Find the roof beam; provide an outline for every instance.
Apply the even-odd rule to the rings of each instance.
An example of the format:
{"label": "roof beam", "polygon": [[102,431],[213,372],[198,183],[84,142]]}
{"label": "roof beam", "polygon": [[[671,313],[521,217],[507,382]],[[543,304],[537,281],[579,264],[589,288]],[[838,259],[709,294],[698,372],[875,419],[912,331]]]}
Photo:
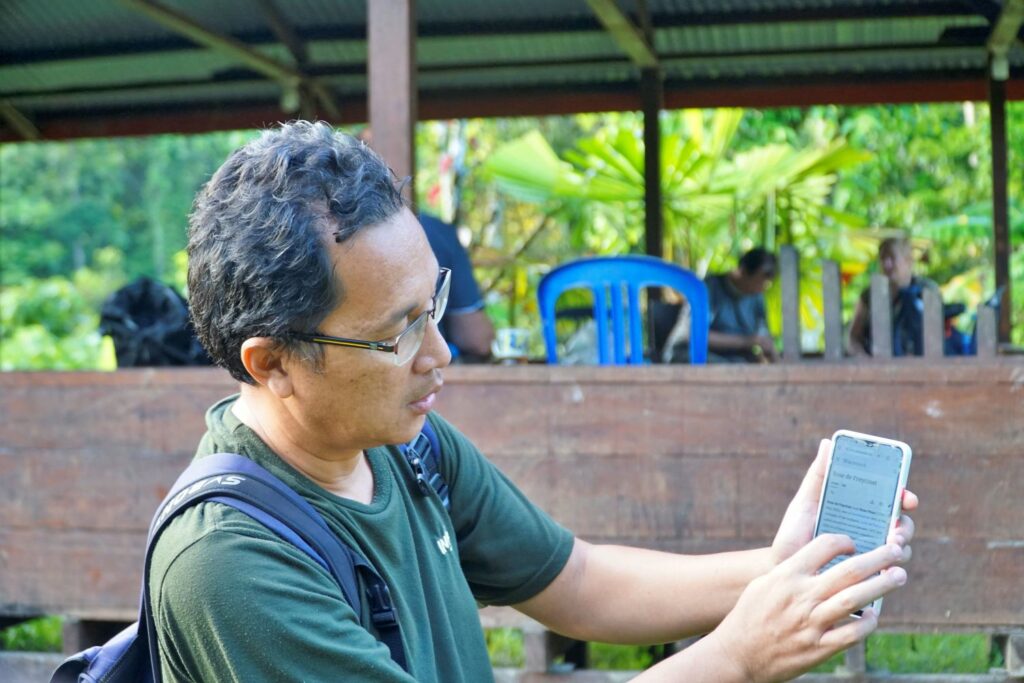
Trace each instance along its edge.
{"label": "roof beam", "polygon": [[658,59],[644,35],[621,10],[614,0],[587,0],[587,3],[615,42],[630,58],[636,66],[646,69],[656,69],[658,65]]}
{"label": "roof beam", "polygon": [[252,49],[247,45],[229,36],[223,36],[203,26],[181,13],[150,0],[118,0],[122,5],[146,15],[158,23],[198,44],[231,56],[254,70],[267,76],[289,89],[297,89],[303,85],[309,86],[333,116],[338,116],[338,111],[330,112],[331,105],[325,104],[317,91],[327,92],[311,79],[307,79],[299,70]]}
{"label": "roof beam", "polygon": [[[850,104],[981,101],[986,98],[986,82],[975,73],[961,73],[928,80],[911,75],[881,83],[855,80],[815,82],[797,79],[765,79],[727,87],[712,83],[669,83],[665,95],[667,108],[695,108],[733,106],[762,108],[827,104]],[[246,103],[215,109],[206,104],[183,104],[171,110],[141,107],[126,115],[118,110],[91,110],[37,117],[37,125],[46,140],[170,133],[191,133],[264,127],[281,120],[282,113],[275,102]],[[469,92],[455,91],[427,92],[420,98],[419,121],[466,117],[532,116],[607,111],[637,111],[643,106],[634,83],[608,88],[547,89],[529,88],[513,90],[502,88]],[[366,100],[360,96],[341,100],[345,123],[359,123],[367,121]],[[1006,83],[1008,100],[1024,101],[1024,72]],[[12,129],[0,126],[0,142],[17,142]]]}
{"label": "roof beam", "polygon": [[305,44],[285,18],[280,12],[273,0],[256,0],[269,27],[280,42],[285,45],[294,59],[299,70],[304,70],[308,62],[308,55]]}
{"label": "roof beam", "polygon": [[280,12],[273,0],[257,0],[266,21],[277,38],[289,51],[296,63],[297,71],[301,74],[305,88],[319,100],[321,104],[333,120],[340,120],[340,111],[334,98],[324,85],[309,76],[307,71],[308,63],[308,55],[305,44]]}
{"label": "roof beam", "polygon": [[42,135],[36,126],[16,108],[8,102],[4,100],[0,100],[0,116],[8,125],[12,129],[25,140],[32,141],[37,141],[42,139]]}
{"label": "roof beam", "polygon": [[1024,21],[1024,0],[1005,0],[997,20],[987,41],[987,48],[995,59],[1005,58],[1014,42],[1019,40],[1018,34]]}

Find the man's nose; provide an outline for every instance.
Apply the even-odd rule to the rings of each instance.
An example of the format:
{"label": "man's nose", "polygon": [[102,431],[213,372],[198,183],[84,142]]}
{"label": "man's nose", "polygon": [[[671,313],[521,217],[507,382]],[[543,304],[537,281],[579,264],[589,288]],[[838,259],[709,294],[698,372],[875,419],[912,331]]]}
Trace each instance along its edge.
{"label": "man's nose", "polygon": [[421,373],[446,367],[451,363],[451,352],[446,341],[441,334],[437,323],[432,319],[428,321],[425,337],[417,354],[413,361],[415,365],[415,371]]}

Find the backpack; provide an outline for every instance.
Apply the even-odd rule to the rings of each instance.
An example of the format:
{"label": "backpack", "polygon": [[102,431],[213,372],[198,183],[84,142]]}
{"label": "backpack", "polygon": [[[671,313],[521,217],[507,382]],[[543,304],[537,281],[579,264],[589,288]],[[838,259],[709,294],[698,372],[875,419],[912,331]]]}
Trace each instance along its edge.
{"label": "backpack", "polygon": [[[387,646],[394,661],[408,672],[397,616],[386,584],[367,561],[333,534],[320,515],[308,502],[272,474],[250,459],[236,454],[218,453],[195,460],[179,477],[156,512],[149,529],[139,619],[103,645],[92,647],[70,657],[59,666],[50,679],[50,683],[161,683],[161,673],[155,628],[148,588],[152,552],[158,538],[178,513],[194,504],[205,501],[219,502],[244,512],[302,550],[332,575],[339,585],[345,598],[358,615],[362,606],[357,577],[363,578],[373,623],[380,639]],[[438,436],[428,420],[419,435],[400,449],[413,472],[422,495],[436,494],[446,509],[450,510],[449,489],[439,470],[441,452]]]}

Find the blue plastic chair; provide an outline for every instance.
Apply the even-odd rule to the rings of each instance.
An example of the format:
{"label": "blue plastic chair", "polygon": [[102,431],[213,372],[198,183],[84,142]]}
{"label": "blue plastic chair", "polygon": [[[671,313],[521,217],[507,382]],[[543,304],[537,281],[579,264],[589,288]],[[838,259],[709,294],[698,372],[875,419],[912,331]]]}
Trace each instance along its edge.
{"label": "blue plastic chair", "polygon": [[583,259],[557,267],[544,276],[538,287],[538,297],[548,363],[557,364],[555,324],[555,303],[564,292],[571,289],[588,288],[593,294],[593,310],[597,328],[598,363],[603,365],[643,364],[642,319],[639,294],[644,287],[659,286],[671,287],[687,298],[691,313],[690,361],[693,365],[707,363],[708,297],[704,283],[692,272],[660,259],[647,256],[616,256]]}

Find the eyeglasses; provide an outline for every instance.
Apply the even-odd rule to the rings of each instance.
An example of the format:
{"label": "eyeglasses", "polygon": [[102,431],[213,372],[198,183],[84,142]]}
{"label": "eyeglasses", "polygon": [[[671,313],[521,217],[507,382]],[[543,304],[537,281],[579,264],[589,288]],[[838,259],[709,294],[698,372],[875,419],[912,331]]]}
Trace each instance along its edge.
{"label": "eyeglasses", "polygon": [[393,354],[394,365],[403,365],[415,356],[420,348],[425,336],[428,318],[432,318],[438,324],[442,318],[447,307],[451,281],[449,268],[440,268],[435,294],[432,298],[432,309],[421,314],[394,339],[379,341],[369,341],[330,336],[315,332],[311,334],[295,332],[291,333],[294,338],[312,343],[334,345],[379,351]]}

